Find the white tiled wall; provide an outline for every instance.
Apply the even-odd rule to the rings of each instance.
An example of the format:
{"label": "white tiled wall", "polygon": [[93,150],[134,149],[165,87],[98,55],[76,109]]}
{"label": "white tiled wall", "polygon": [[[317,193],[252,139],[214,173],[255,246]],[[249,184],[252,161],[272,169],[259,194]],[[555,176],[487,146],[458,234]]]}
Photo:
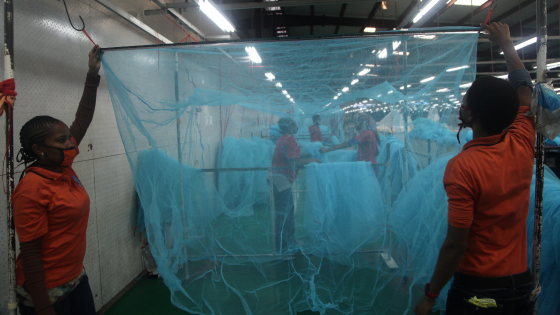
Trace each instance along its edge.
{"label": "white tiled wall", "polygon": [[[138,237],[132,237],[136,221],[136,201],[131,174],[117,126],[105,79],[101,70],[102,81],[99,88],[95,117],[80,147],[81,152],[73,166],[91,197],[91,210],[87,235],[88,244],[85,263],[98,310],[112,298],[141,271],[140,248]],[[62,1],[52,0],[14,0],[15,41],[15,76],[18,94],[15,113],[15,153],[19,150],[19,130],[26,121],[37,115],[51,115],[71,125],[82,92],[87,70],[87,55],[93,44],[82,34],[72,29],[68,22]],[[74,23],[80,26],[79,15],[84,19],[87,31],[95,41],[103,47],[155,44],[155,40],[92,0],[73,0],[67,2]],[[158,32],[175,42],[185,37],[184,33],[162,16],[143,17],[141,13],[144,9],[153,9],[150,2],[137,0],[113,0],[113,2],[138,18],[157,28]],[[5,194],[0,195],[0,314],[7,314],[6,306],[8,293],[7,264],[6,199]],[[0,147],[5,147],[5,138],[0,136]],[[4,129],[5,121],[4,116],[0,120],[0,128]],[[0,73],[3,73],[3,63],[0,63]],[[0,6],[0,13],[3,17],[3,6]],[[0,23],[0,29],[3,35],[3,23]],[[90,143],[93,149],[88,149]]]}

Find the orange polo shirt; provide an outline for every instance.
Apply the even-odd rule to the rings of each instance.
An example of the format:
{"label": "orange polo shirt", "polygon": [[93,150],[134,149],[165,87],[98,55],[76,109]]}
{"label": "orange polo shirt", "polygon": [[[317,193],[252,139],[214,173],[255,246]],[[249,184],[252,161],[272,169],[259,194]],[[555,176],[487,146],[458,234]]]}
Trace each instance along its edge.
{"label": "orange polo shirt", "polygon": [[[26,170],[26,174],[17,186],[11,199],[14,210],[15,229],[20,242],[27,242],[42,237],[42,259],[47,289],[59,286],[79,276],[83,268],[83,261],[86,250],[86,232],[90,207],[90,199],[85,189],[78,178],[72,167],[62,167],[60,174],[37,167],[31,167]],[[22,286],[25,280],[20,257],[18,257],[16,263],[16,270],[17,284]]]}
{"label": "orange polo shirt", "polygon": [[463,147],[463,151],[449,161],[444,176],[444,184],[448,199],[448,223],[456,228],[470,228],[468,239],[468,248],[457,271],[467,274],[482,277],[498,277],[525,272],[528,268],[527,262],[526,221],[529,209],[531,183],[533,174],[535,133],[533,119],[524,116],[531,108],[521,106],[514,122],[505,132],[498,135],[471,140]]}

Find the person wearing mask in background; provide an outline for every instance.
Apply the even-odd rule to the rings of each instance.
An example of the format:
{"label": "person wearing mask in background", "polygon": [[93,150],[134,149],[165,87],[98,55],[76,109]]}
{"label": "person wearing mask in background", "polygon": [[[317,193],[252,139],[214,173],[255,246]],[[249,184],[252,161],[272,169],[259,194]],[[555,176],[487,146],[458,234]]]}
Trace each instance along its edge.
{"label": "person wearing mask in background", "polygon": [[92,120],[95,108],[97,88],[100,80],[98,73],[100,68],[99,46],[94,46],[89,55],[89,70],[87,74],[84,91],[76,113],[76,117],[70,128],[60,120],[47,116],[36,116],[23,125],[20,132],[21,149],[18,155],[18,162],[24,162],[26,166],[23,177],[18,184],[11,199],[14,211],[15,228],[20,242],[20,252],[16,262],[17,290],[20,315],[92,315],[96,314],[93,297],[83,265],[86,248],[86,232],[90,207],[90,198],[72,167],[73,160],[79,151],[78,146],[82,140]]}
{"label": "person wearing mask in background", "polygon": [[355,128],[360,134],[350,140],[337,145],[335,145],[330,148],[321,148],[320,152],[325,153],[353,146],[358,145],[357,157],[357,161],[363,161],[370,162],[377,165],[376,157],[379,153],[378,146],[379,141],[376,128],[375,127],[375,123],[369,115],[361,113],[355,117]]}
{"label": "person wearing mask in background", "polygon": [[[509,82],[495,77],[481,77],[474,81],[464,97],[460,112],[461,126],[472,127],[473,139],[464,145],[462,152],[450,160],[446,168],[443,182],[448,198],[448,222],[447,235],[440,250],[434,273],[429,283],[425,287],[425,294],[418,302],[415,308],[415,315],[425,315],[430,312],[440,292],[453,276],[453,281],[447,297],[446,315],[493,314],[524,315],[532,314],[535,296],[531,273],[528,268],[526,222],[529,210],[531,183],[533,177],[535,138],[534,119],[526,115],[530,110],[532,95],[531,77],[520,59],[510,36],[509,27],[501,22],[483,26],[492,42],[499,44],[504,53],[509,75]],[[478,299],[483,298],[488,302],[486,309]]]}
{"label": "person wearing mask in background", "polygon": [[319,142],[323,143],[324,142],[322,133],[320,128],[321,122],[321,116],[317,114],[313,116],[313,125],[309,126],[308,130],[310,134],[310,141],[313,142]]}
{"label": "person wearing mask in background", "polygon": [[297,178],[299,172],[299,168],[313,162],[321,163],[316,159],[301,159],[301,151],[293,135],[297,133],[298,129],[296,122],[291,117],[283,117],[278,122],[282,135],[278,140],[274,151],[272,163],[273,171],[272,181],[274,198],[275,214],[275,239],[276,251],[281,254],[289,250],[289,247],[297,245],[295,238],[294,202],[292,194],[292,184]]}

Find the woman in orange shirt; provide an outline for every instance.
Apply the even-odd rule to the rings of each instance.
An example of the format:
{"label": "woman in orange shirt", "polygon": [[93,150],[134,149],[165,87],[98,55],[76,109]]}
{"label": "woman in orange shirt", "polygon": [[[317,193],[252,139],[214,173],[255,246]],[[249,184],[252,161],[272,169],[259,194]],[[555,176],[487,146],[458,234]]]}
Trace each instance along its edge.
{"label": "woman in orange shirt", "polygon": [[34,314],[47,315],[77,314],[96,315],[93,297],[83,265],[86,248],[86,233],[90,200],[86,191],[72,168],[72,161],[78,153],[78,145],[85,135],[94,114],[100,67],[99,47],[95,46],[89,53],[89,67],[84,90],[74,121],[70,128],[62,122],[49,116],[37,116],[28,121],[20,130],[20,140],[22,148],[18,154],[18,161],[30,166],[25,169],[25,175],[18,184],[11,199],[14,210],[15,227],[20,243],[20,253],[16,262],[17,291],[19,308],[22,315]]}

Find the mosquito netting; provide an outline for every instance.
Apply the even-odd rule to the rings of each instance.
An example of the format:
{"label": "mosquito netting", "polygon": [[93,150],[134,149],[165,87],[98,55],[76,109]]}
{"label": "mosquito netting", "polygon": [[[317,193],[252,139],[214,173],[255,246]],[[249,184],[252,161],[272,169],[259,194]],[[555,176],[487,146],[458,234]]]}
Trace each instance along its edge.
{"label": "mosquito netting", "polygon": [[[102,58],[118,125],[134,178],[148,240],[160,274],[171,291],[173,305],[196,314],[294,314],[307,309],[325,314],[410,314],[434,268],[447,225],[447,201],[441,180],[448,160],[459,151],[457,117],[463,95],[474,79],[478,33],[476,28],[390,31],[368,36],[350,36],[120,48],[104,50]],[[444,309],[445,289],[434,309]],[[467,131],[459,135],[464,144]]]}

